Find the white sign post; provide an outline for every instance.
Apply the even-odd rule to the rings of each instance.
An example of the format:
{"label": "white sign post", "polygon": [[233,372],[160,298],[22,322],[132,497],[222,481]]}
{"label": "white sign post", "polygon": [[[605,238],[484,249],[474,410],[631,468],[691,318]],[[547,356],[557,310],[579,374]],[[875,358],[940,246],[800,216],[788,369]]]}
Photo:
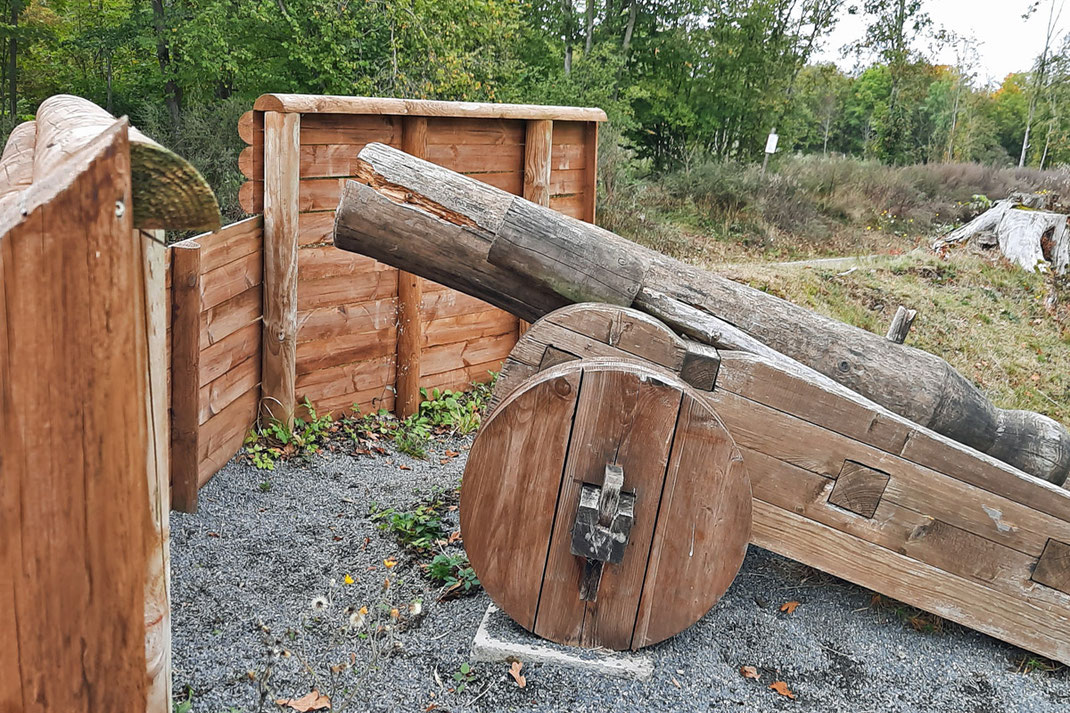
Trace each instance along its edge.
{"label": "white sign post", "polygon": [[769,156],[777,151],[778,138],[775,128],[773,128],[768,135],[762,167],[762,176],[765,173]]}

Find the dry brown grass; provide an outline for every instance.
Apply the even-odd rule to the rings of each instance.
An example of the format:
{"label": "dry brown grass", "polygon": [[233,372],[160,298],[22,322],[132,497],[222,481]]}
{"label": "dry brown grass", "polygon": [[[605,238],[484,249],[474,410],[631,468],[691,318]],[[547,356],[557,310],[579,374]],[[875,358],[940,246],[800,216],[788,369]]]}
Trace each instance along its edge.
{"label": "dry brown grass", "polygon": [[874,263],[852,270],[760,263],[725,267],[719,270],[728,276],[818,312],[883,335],[899,304],[919,311],[907,343],[943,357],[984,392],[999,407],[1035,410],[1070,426],[1070,291],[1059,285],[1050,276],[1025,272],[1001,259],[993,260],[959,249],[943,260],[921,251]]}

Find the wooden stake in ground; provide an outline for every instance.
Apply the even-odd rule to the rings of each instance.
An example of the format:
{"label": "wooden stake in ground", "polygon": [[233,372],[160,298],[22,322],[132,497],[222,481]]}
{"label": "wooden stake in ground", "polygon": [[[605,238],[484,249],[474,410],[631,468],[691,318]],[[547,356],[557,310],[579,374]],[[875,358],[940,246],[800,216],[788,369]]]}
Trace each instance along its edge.
{"label": "wooden stake in ground", "polygon": [[[335,228],[335,245],[432,279],[485,300],[529,321],[570,302],[600,302],[644,308],[637,300],[642,289],[655,290],[677,305],[679,311],[716,316],[763,346],[806,365],[892,411],[1041,478],[1062,484],[1070,470],[1070,435],[1060,424],[1036,413],[997,409],[969,382],[939,357],[823,316],[722,277],[651,251],[598,227],[559,214],[479,182],[379,144],[371,144],[360,151],[359,180],[347,182],[339,206]],[[682,322],[669,325],[697,339],[717,339]]]}

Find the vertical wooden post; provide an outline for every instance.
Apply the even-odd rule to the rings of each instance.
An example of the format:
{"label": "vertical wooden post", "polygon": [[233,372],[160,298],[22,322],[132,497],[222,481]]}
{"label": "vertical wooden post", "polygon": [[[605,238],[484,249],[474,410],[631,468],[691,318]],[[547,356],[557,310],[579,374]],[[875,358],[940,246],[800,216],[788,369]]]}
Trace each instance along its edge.
{"label": "vertical wooden post", "polygon": [[[523,175],[523,198],[543,206],[549,206],[550,196],[552,139],[553,120],[527,120],[526,126],[525,153]],[[526,321],[520,320],[518,326],[518,335],[522,336],[530,325]]]}
{"label": "vertical wooden post", "polygon": [[278,421],[292,429],[296,404],[296,351],[300,148],[299,143],[300,113],[264,112],[264,258],[263,281],[263,333],[261,418]]}
{"label": "vertical wooden post", "polygon": [[153,527],[149,548],[145,585],[145,651],[147,666],[147,706],[149,710],[171,711],[171,663],[169,553],[170,478],[167,373],[168,366],[166,276],[167,255],[164,230],[134,231],[142,252],[144,301],[147,343],[146,378],[148,389],[145,407],[152,447],[147,450],[146,469],[150,511]]}
{"label": "vertical wooden post", "polygon": [[[422,288],[421,277],[399,270],[397,297],[397,336],[395,388],[396,392],[395,411],[398,417],[405,418],[418,412],[421,399],[420,394],[422,325],[421,318]],[[404,117],[402,127],[402,150],[418,158],[425,158],[427,149],[427,117]]]}
{"label": "vertical wooden post", "polygon": [[585,165],[585,179],[584,196],[585,200],[583,220],[593,224],[596,218],[598,155],[598,122],[587,122],[584,139]]}
{"label": "vertical wooden post", "polygon": [[200,246],[187,240],[171,246],[172,309],[171,348],[171,422],[170,426],[171,456],[171,506],[176,510],[191,513],[197,510],[199,455],[199,381],[201,289],[201,275]]}
{"label": "vertical wooden post", "polygon": [[20,199],[22,213],[0,215],[0,249],[3,265],[0,333],[5,335],[0,354],[0,431],[3,435],[0,493],[0,711],[68,712],[115,711],[166,713],[165,708],[147,705],[145,594],[148,555],[154,535],[145,467],[151,445],[146,409],[148,394],[145,365],[148,351],[141,251],[132,226],[130,154],[126,120],[120,120],[24,191]]}

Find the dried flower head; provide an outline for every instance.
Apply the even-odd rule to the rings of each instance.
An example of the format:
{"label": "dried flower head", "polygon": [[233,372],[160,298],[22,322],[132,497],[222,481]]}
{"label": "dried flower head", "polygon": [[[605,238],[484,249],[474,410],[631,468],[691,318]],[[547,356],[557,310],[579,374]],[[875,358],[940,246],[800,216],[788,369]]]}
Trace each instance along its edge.
{"label": "dried flower head", "polygon": [[313,598],[310,605],[313,612],[319,613],[325,611],[329,606],[329,602],[327,598],[323,596],[318,596]]}

